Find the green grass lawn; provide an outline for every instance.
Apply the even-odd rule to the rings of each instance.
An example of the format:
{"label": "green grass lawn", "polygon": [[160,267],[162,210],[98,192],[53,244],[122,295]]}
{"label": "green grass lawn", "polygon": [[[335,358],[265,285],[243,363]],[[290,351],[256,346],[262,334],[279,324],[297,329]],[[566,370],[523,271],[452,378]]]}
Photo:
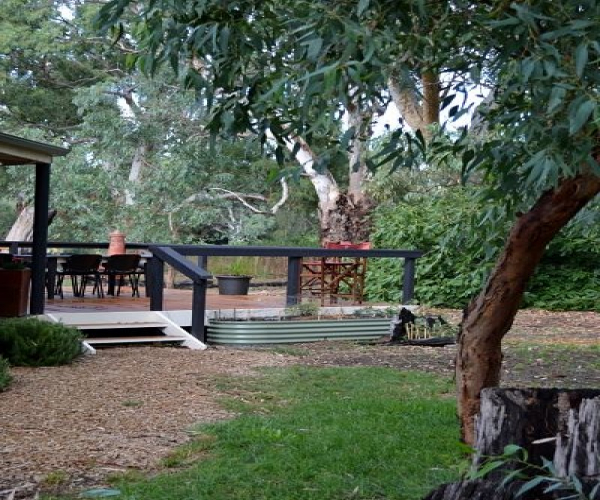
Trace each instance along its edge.
{"label": "green grass lawn", "polygon": [[226,393],[233,395],[223,403],[239,414],[235,419],[194,429],[194,440],[164,459],[165,472],[150,478],[125,477],[115,481],[114,486],[122,491],[121,498],[151,500],[304,499],[418,499],[438,484],[455,479],[464,465],[464,455],[458,441],[458,427],[455,411],[454,387],[449,381],[421,373],[404,373],[387,368],[321,368],[296,367],[264,370],[259,377],[220,381]]}

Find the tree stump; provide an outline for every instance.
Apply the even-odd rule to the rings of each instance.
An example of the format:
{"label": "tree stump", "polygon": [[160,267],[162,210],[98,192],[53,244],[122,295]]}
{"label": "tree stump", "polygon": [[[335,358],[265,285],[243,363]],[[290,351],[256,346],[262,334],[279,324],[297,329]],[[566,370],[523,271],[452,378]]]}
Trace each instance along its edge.
{"label": "tree stump", "polygon": [[[529,463],[539,466],[543,464],[542,458],[552,461],[559,477],[577,476],[589,490],[600,478],[600,390],[592,389],[571,390],[565,389],[508,389],[490,388],[482,391],[480,413],[476,420],[476,443],[472,466],[479,467],[486,458],[501,455],[506,445],[515,444],[527,450]],[[511,467],[508,463],[504,470],[493,472],[484,479],[443,485],[428,495],[425,500],[465,500],[469,499],[512,500],[522,483],[514,482],[500,488],[500,484]],[[518,499],[550,499],[558,497],[550,495],[542,495],[539,489]],[[600,491],[596,497],[600,500]]]}

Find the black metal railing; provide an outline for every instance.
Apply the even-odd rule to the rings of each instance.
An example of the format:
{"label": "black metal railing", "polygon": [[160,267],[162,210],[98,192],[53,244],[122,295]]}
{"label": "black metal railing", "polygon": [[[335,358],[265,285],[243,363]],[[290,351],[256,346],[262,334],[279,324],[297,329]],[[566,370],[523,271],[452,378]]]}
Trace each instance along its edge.
{"label": "black metal railing", "polygon": [[[218,256],[235,257],[246,256],[287,257],[288,261],[286,300],[288,306],[296,304],[300,301],[300,273],[303,258],[315,257],[398,258],[404,259],[404,268],[402,286],[402,303],[409,303],[414,296],[415,262],[424,252],[413,250],[373,249],[366,250],[344,249],[330,249],[306,247],[283,247],[187,245],[150,245],[148,249],[154,257],[148,261],[147,273],[150,284],[150,309],[159,311],[163,309],[164,287],[164,264],[167,263],[193,281],[192,318],[191,334],[202,341],[206,341],[205,322],[207,280],[212,277],[205,269],[208,257]],[[199,264],[195,265],[185,258],[191,256],[197,256]]]}

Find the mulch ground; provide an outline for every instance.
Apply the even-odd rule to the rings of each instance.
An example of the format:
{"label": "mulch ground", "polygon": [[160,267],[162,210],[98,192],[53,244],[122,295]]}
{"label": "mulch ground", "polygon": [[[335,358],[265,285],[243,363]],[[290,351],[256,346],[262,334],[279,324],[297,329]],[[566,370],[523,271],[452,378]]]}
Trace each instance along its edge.
{"label": "mulch ground", "polygon": [[[14,381],[9,390],[0,394],[0,497],[33,497],[38,491],[76,490],[104,485],[108,476],[132,470],[150,473],[158,469],[161,458],[189,439],[189,429],[195,424],[233,417],[218,404],[220,394],[215,383],[220,377],[248,377],[259,367],[298,364],[318,366],[346,366],[377,365],[402,370],[420,370],[453,377],[455,346],[437,347],[419,347],[330,341],[297,345],[291,349],[218,347],[203,351],[166,347],[130,347],[99,350],[97,355],[83,357],[72,365],[53,368],[13,368]],[[569,387],[600,387],[600,314],[586,312],[554,313],[528,310],[520,312],[504,343],[503,386]],[[456,323],[460,320],[458,311],[442,311],[445,318]]]}

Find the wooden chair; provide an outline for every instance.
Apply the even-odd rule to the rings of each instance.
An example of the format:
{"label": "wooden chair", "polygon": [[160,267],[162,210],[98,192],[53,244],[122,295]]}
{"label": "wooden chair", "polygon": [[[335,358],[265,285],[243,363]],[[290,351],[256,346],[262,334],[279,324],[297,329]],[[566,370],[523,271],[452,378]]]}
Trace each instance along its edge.
{"label": "wooden chair", "polygon": [[86,286],[91,280],[94,284],[93,293],[97,293],[98,297],[104,296],[99,270],[100,265],[102,260],[102,256],[98,254],[76,254],[68,257],[60,270],[56,272],[56,289],[55,293],[64,299],[63,290],[63,284],[65,276],[69,276],[71,280],[74,297],[84,297]]}
{"label": "wooden chair", "polygon": [[[363,304],[364,284],[367,265],[367,258],[328,257],[315,260],[303,260],[301,268],[300,283],[301,294],[307,294],[320,298],[321,306],[325,306],[328,299],[331,304],[337,303],[339,299],[349,300],[354,304]],[[327,242],[324,248],[333,249],[371,249],[370,241],[355,244],[348,242]]]}

